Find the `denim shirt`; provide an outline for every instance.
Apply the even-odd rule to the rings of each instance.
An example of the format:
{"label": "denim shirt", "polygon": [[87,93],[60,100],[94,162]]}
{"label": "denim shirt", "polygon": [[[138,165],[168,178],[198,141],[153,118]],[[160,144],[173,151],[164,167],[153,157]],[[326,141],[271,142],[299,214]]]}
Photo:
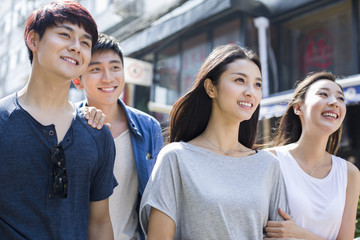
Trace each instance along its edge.
{"label": "denim shirt", "polygon": [[[138,181],[139,193],[141,197],[143,193],[156,161],[157,156],[163,145],[163,140],[161,128],[159,122],[153,117],[141,111],[131,107],[125,105],[119,98],[117,103],[121,105],[125,112],[129,130],[131,139],[136,167],[138,174]],[[84,104],[87,105],[86,101],[84,101],[76,105],[81,108]]]}
{"label": "denim shirt", "polygon": [[159,122],[153,117],[143,112],[138,110],[131,107],[126,106],[119,98],[118,103],[122,106],[125,111],[127,121],[131,138],[138,176],[139,194],[140,192],[141,197],[143,193],[156,161],[157,156],[163,145],[163,141],[161,128]]}

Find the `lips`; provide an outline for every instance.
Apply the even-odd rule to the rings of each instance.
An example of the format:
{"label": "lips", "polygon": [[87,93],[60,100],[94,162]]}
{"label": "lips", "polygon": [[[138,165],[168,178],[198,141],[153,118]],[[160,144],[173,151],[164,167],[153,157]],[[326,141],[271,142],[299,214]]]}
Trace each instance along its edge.
{"label": "lips", "polygon": [[62,57],[60,58],[75,65],[79,65],[79,64],[78,60],[68,57]]}

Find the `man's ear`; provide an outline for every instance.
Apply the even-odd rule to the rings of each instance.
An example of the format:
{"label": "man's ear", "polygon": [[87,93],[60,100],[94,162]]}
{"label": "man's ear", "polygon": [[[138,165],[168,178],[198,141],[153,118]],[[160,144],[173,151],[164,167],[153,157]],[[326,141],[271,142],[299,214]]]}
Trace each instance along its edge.
{"label": "man's ear", "polygon": [[82,90],[83,88],[82,82],[80,78],[81,78],[81,76],[72,80],[75,86],[78,90]]}
{"label": "man's ear", "polygon": [[215,98],[216,94],[216,88],[213,84],[211,80],[212,79],[206,78],[204,82],[204,88],[206,92],[210,98]]}
{"label": "man's ear", "polygon": [[28,34],[26,39],[26,43],[30,50],[34,52],[35,51],[36,51],[38,44],[39,35],[33,30],[30,30]]}

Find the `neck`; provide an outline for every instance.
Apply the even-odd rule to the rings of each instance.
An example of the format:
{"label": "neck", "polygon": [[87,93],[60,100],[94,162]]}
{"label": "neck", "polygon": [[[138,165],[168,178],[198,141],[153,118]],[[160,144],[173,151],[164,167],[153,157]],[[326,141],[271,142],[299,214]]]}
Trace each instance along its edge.
{"label": "neck", "polygon": [[56,76],[47,76],[44,74],[38,74],[35,70],[32,71],[26,86],[18,92],[18,97],[20,102],[22,102],[22,105],[34,107],[39,107],[43,109],[49,109],[67,108],[71,105],[69,101],[69,91],[71,80],[67,81]]}
{"label": "neck", "polygon": [[292,153],[296,158],[301,159],[301,161],[306,163],[309,167],[318,165],[325,161],[326,161],[326,156],[329,154],[326,152],[326,148],[328,137],[329,136],[311,136],[304,134],[302,134],[300,138],[293,146]]}
{"label": "neck", "polygon": [[209,122],[205,130],[202,135],[209,141],[216,145],[221,151],[225,152],[229,152],[239,147],[238,136],[240,123],[234,124],[229,124],[221,123],[218,121],[216,121],[212,118],[210,118]]}

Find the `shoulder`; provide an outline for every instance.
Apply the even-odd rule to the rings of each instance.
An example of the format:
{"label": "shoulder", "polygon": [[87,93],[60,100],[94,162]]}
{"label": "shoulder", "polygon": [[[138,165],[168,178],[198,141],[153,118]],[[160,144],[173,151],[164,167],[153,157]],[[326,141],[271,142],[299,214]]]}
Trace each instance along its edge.
{"label": "shoulder", "polygon": [[178,169],[181,164],[184,153],[183,148],[180,143],[176,142],[172,143],[170,143],[164,146],[160,151],[157,157],[157,158],[153,171],[156,172],[160,170],[158,169]]}
{"label": "shoulder", "polygon": [[180,153],[184,151],[184,148],[183,143],[179,142],[173,142],[164,146],[161,150],[159,154],[163,155],[175,155]]}
{"label": "shoulder", "polygon": [[15,102],[16,100],[16,95],[14,94],[12,94],[0,99],[0,111],[3,112],[13,111],[16,106]]}
{"label": "shoulder", "polygon": [[12,94],[8,96],[1,99],[0,100],[0,125],[2,125],[11,118],[11,116],[17,108],[15,101],[16,103],[16,95],[14,94]]}
{"label": "shoulder", "polygon": [[158,121],[152,116],[142,111],[132,107],[126,106],[125,107],[125,111],[130,115],[132,119],[141,123],[143,123],[154,124],[159,125]]}
{"label": "shoulder", "polygon": [[114,140],[109,129],[107,126],[104,126],[100,129],[94,128],[90,126],[84,116],[84,114],[77,109],[76,112],[77,115],[75,119],[76,129],[78,131],[82,134],[91,136],[96,142],[100,143],[105,140],[108,139]]}
{"label": "shoulder", "polygon": [[160,151],[157,158],[157,161],[163,161],[176,162],[183,158],[183,157],[189,153],[188,149],[187,149],[184,147],[184,143],[180,142],[173,142],[164,146]]}
{"label": "shoulder", "polygon": [[358,168],[355,165],[348,161],[346,161],[347,166],[348,180],[350,184],[354,184],[358,185],[359,188],[360,186],[360,172]]}
{"label": "shoulder", "polygon": [[253,159],[251,160],[255,162],[256,162],[259,167],[262,168],[266,169],[271,170],[277,169],[279,165],[279,162],[276,156],[268,151],[269,150],[260,150],[255,154],[248,156]]}

